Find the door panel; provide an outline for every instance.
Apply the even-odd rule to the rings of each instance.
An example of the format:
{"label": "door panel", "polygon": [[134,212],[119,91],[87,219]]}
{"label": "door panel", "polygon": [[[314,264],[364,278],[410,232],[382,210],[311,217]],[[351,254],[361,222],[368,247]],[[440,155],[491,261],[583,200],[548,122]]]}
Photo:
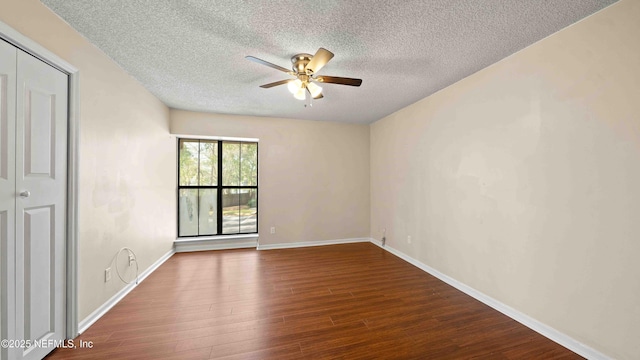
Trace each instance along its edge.
{"label": "door panel", "polygon": [[56,101],[55,94],[49,94],[40,90],[31,88],[25,88],[25,110],[24,159],[24,176],[47,176],[52,177],[55,173],[55,121],[56,117],[55,108]]}
{"label": "door panel", "polygon": [[55,262],[55,216],[51,205],[30,209],[24,209],[24,266],[23,270],[24,278],[24,299],[28,302],[24,303],[24,316],[25,320],[24,329],[24,339],[35,340],[42,338],[56,329],[52,326],[55,319],[55,308],[50,295],[56,292],[53,287],[55,280],[50,277],[56,272],[53,266]]}
{"label": "door panel", "polygon": [[[12,45],[0,40],[0,339],[8,339],[15,338],[15,329],[8,326],[15,323],[15,298],[5,289],[12,289],[16,286],[14,276],[15,270],[15,206],[16,202],[15,193],[15,127],[16,61],[17,51]],[[0,359],[8,359],[9,349],[0,348]]]}
{"label": "door panel", "polygon": [[[16,254],[16,332],[21,339],[36,341],[63,340],[65,325],[65,258],[64,253],[65,243],[67,97],[67,76],[55,69],[23,52],[18,50],[17,60],[16,125],[16,159],[23,159],[16,162],[16,193],[24,195],[17,195],[15,220]],[[20,357],[27,359],[40,359],[53,348],[32,347],[23,351]]]}
{"label": "door panel", "polygon": [[[15,68],[15,60],[10,62],[10,59],[2,58],[0,61],[2,67],[0,69],[0,179],[5,180],[9,180],[10,171],[9,170],[9,139],[9,132],[13,133],[14,129],[13,124],[13,111],[12,114],[12,124],[9,124],[8,104],[15,104],[15,73],[10,74],[8,67],[12,66]],[[12,94],[7,93],[11,82]],[[0,54],[0,57],[6,57],[10,54]],[[15,59],[15,50],[13,56]],[[0,43],[1,45],[7,43]]]}

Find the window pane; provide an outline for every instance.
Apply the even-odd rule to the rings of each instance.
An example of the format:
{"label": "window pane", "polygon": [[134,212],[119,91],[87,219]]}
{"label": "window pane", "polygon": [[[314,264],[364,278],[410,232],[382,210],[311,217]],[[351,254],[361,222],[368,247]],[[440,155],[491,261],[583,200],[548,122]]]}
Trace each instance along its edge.
{"label": "window pane", "polygon": [[179,185],[198,185],[198,158],[199,150],[198,141],[180,139],[179,144]]}
{"label": "window pane", "polygon": [[241,172],[240,177],[242,186],[257,186],[258,161],[257,152],[257,143],[242,143],[241,148]]}
{"label": "window pane", "polygon": [[240,233],[248,233],[257,232],[257,189],[240,189]]}
{"label": "window pane", "polygon": [[236,142],[223,142],[223,156],[222,160],[223,166],[222,175],[223,185],[228,186],[238,186],[240,183],[240,143]]}
{"label": "window pane", "polygon": [[200,180],[199,185],[204,186],[210,186],[217,185],[218,173],[217,175],[218,149],[218,145],[216,141],[200,140],[200,153],[199,157],[200,161]]}
{"label": "window pane", "polygon": [[199,189],[199,235],[213,235],[217,234],[217,189]]}
{"label": "window pane", "polygon": [[179,227],[180,231],[179,236],[194,236],[198,235],[198,189],[179,189]]}
{"label": "window pane", "polygon": [[231,234],[240,233],[240,195],[238,189],[223,189],[222,194],[222,201],[223,221],[222,228],[223,234]]}
{"label": "window pane", "polygon": [[223,189],[223,234],[249,233],[257,232],[257,189],[241,189],[233,188],[233,189]]}

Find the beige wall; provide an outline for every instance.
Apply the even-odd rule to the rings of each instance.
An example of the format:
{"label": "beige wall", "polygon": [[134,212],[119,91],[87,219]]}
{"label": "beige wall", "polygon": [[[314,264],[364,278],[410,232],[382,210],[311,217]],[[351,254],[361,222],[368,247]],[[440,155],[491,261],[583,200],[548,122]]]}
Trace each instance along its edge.
{"label": "beige wall", "polygon": [[[259,138],[259,223],[260,245],[369,237],[369,126],[325,122],[210,114],[171,109],[171,132],[175,134]],[[276,234],[270,234],[270,227],[276,227]]]}
{"label": "beige wall", "polygon": [[386,227],[388,244],[432,267],[536,319],[611,357],[632,359],[640,355],[640,190],[640,0],[624,0],[498,63],[371,125],[371,235],[379,240]]}
{"label": "beige wall", "polygon": [[79,320],[83,319],[124,286],[115,275],[109,283],[104,283],[104,271],[120,248],[127,246],[136,252],[141,272],[171,249],[176,232],[175,207],[175,140],[169,136],[169,109],[159,101],[99,50],[82,37],[37,0],[0,0],[0,20],[38,43],[79,69],[80,75],[79,252]]}

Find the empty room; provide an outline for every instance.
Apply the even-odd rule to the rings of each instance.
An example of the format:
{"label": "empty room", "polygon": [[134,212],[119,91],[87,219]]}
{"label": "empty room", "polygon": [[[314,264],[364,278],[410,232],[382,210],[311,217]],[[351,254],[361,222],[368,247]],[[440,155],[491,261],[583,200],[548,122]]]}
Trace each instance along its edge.
{"label": "empty room", "polygon": [[640,87],[640,0],[460,1],[258,1],[0,0],[0,360],[35,359],[640,359]]}

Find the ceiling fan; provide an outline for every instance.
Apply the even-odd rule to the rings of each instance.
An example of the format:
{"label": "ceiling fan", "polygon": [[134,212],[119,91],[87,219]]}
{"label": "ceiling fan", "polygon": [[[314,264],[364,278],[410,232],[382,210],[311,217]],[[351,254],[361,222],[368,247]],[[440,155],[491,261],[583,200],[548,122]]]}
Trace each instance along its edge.
{"label": "ceiling fan", "polygon": [[293,76],[294,78],[271,83],[259,86],[262,88],[269,88],[284,84],[288,84],[289,91],[294,94],[295,99],[306,100],[306,92],[314,99],[323,99],[322,88],[315,83],[329,83],[359,87],[363,81],[360,79],[330,76],[318,76],[317,73],[334,57],[333,53],[323,48],[319,48],[315,55],[304,53],[297,54],[291,57],[292,67],[293,71],[252,56],[246,56],[246,59],[281,71]]}

